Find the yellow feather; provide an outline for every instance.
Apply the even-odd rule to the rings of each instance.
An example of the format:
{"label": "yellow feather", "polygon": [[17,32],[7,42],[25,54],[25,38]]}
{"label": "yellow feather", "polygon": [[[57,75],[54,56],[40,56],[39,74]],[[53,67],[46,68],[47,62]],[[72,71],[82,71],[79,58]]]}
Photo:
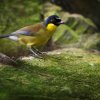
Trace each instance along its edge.
{"label": "yellow feather", "polygon": [[57,26],[51,23],[49,24],[48,24],[46,29],[50,32],[52,32],[56,30]]}
{"label": "yellow feather", "polygon": [[46,43],[50,38],[53,34],[57,27],[56,25],[55,27],[55,25],[51,23],[47,25],[46,30],[41,28],[42,29],[38,32],[39,33],[34,35],[36,36],[23,36],[23,35],[19,37],[19,41],[24,44],[38,46],[43,45],[47,44]]}

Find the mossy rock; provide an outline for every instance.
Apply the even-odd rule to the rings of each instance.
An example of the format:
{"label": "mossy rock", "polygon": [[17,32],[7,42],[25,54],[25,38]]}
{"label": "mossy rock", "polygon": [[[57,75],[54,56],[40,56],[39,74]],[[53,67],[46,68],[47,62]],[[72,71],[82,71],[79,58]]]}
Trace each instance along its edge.
{"label": "mossy rock", "polygon": [[16,62],[19,64],[17,66],[5,65],[0,64],[0,100],[68,100],[95,100],[99,100],[100,98],[100,87],[99,89],[100,83],[100,57],[98,54],[94,54],[83,50],[81,49],[71,48],[67,48],[65,49],[60,49],[55,51],[49,52],[47,57],[43,59],[40,59],[32,57],[23,57],[20,61]]}

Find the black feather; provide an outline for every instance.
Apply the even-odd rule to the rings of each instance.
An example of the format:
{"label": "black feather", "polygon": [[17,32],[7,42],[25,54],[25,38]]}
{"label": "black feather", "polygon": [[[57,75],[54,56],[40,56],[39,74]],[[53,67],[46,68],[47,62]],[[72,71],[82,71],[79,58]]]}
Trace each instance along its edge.
{"label": "black feather", "polygon": [[12,35],[10,34],[2,34],[4,35],[0,35],[0,38],[6,38]]}

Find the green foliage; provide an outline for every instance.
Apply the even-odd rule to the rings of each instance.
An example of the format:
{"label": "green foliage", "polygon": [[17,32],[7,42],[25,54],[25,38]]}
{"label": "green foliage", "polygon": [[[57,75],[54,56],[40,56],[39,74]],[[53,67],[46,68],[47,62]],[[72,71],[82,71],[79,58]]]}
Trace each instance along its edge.
{"label": "green foliage", "polygon": [[[86,43],[87,42],[88,34],[90,34],[90,36],[93,36],[92,32],[93,34],[96,30],[96,27],[91,20],[88,19],[80,15],[75,14],[63,13],[62,14],[63,17],[64,15],[63,19],[65,19],[66,25],[64,25],[60,26],[54,35],[54,37],[53,37],[55,42],[59,45],[64,47],[65,46],[71,45],[75,44],[74,45],[82,43],[80,44],[82,45],[78,45],[76,46],[81,47],[83,46],[83,48],[85,48],[83,45],[84,45],[84,40],[85,38]],[[84,38],[84,34],[86,37]],[[92,45],[92,43],[89,44]],[[95,44],[97,43],[96,41]]]}

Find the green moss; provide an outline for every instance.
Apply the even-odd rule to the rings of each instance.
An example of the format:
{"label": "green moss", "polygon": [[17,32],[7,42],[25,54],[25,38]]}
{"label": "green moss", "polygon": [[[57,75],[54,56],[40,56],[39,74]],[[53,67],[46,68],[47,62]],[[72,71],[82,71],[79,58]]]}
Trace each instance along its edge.
{"label": "green moss", "polygon": [[93,100],[98,100],[100,97],[99,92],[100,94],[100,90],[99,86],[100,82],[99,80],[100,76],[100,70],[99,68],[100,64],[99,59],[100,61],[100,57],[97,55],[85,52],[81,50],[78,50],[73,48],[73,49],[64,50],[55,52],[64,52],[58,55],[55,53],[52,55],[47,56],[45,59],[39,59],[35,58],[31,60],[27,60],[21,61],[18,62],[18,66],[10,66],[0,65],[0,99],[3,100],[30,100],[34,99],[41,100],[67,100],[65,99],[74,100],[82,100],[80,99],[88,100],[95,99]]}

